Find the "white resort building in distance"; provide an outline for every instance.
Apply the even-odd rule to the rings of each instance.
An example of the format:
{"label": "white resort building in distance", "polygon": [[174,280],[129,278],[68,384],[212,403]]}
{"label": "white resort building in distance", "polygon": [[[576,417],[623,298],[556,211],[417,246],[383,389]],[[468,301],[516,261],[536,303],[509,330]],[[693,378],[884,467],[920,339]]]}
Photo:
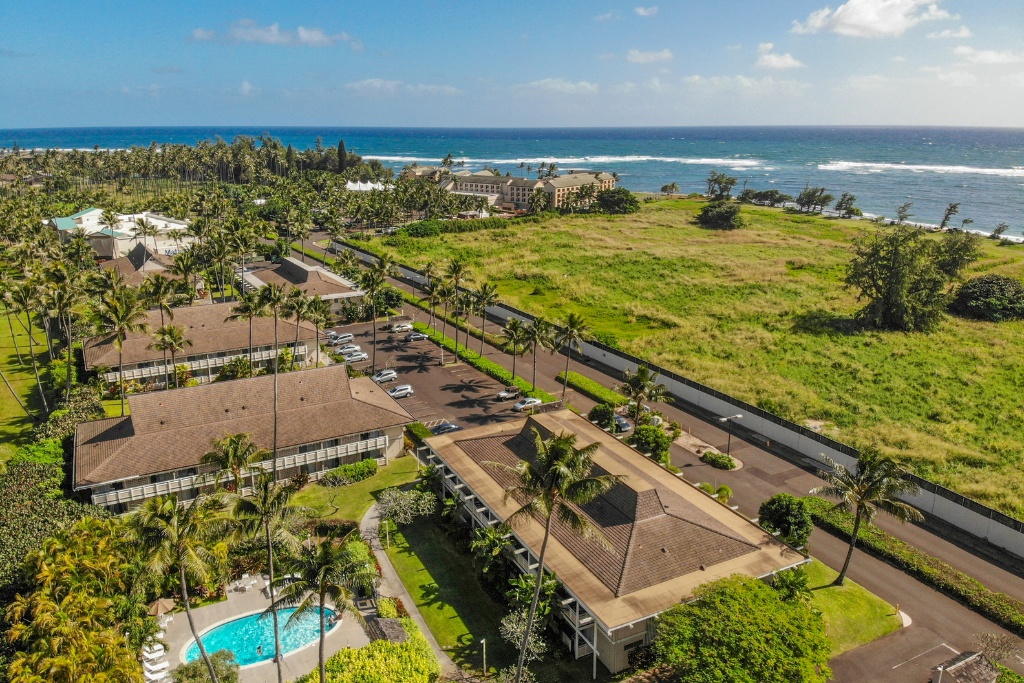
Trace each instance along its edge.
{"label": "white resort building in distance", "polygon": [[[69,241],[78,230],[82,231],[98,256],[103,259],[115,259],[125,256],[138,244],[143,243],[151,253],[169,256],[176,254],[184,246],[192,243],[194,239],[187,231],[189,222],[149,212],[133,214],[117,214],[118,221],[112,229],[102,222],[103,210],[99,208],[89,208],[68,216],[48,219],[45,224],[54,230],[62,241]],[[137,223],[144,219],[158,232],[155,236],[142,237],[136,234]]]}

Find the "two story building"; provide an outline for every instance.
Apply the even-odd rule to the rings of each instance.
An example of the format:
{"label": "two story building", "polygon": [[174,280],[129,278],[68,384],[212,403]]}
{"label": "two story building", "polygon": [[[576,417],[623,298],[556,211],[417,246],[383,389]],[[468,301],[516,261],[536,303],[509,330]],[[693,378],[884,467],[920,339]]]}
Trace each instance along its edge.
{"label": "two story building", "polygon": [[[153,253],[165,256],[172,256],[185,246],[196,241],[188,232],[189,222],[149,212],[130,214],[117,214],[117,221],[112,227],[102,223],[103,209],[92,207],[68,216],[48,219],[43,223],[54,230],[62,241],[67,241],[80,230],[89,242],[98,256],[104,259],[116,259],[126,255],[138,244],[144,242]],[[155,229],[156,236],[141,237],[136,235],[136,227],[143,219]]]}
{"label": "two story building", "polygon": [[244,291],[257,290],[267,284],[275,283],[282,286],[287,290],[295,287],[308,296],[315,296],[329,302],[332,314],[339,314],[346,302],[360,299],[364,294],[357,284],[346,279],[315,263],[305,263],[293,257],[284,257],[279,264],[255,264],[242,273],[240,279]]}
{"label": "two story building", "polygon": [[[73,489],[88,492],[91,502],[121,514],[153,496],[175,493],[180,500],[189,500],[211,485],[212,468],[200,464],[203,454],[211,450],[213,441],[231,434],[248,433],[260,448],[271,449],[273,442],[273,379],[272,375],[129,396],[130,415],[81,423],[76,428],[73,457]],[[332,468],[372,457],[382,464],[400,455],[404,450],[403,428],[414,418],[370,378],[349,378],[344,365],[279,374],[277,468],[281,479],[307,473],[313,481]],[[256,466],[269,471],[274,465],[271,453]]]}
{"label": "two story building", "polygon": [[[225,364],[238,357],[249,355],[250,323],[245,319],[229,320],[234,304],[229,303],[173,308],[173,320],[164,314],[164,323],[185,327],[185,338],[192,344],[175,356],[176,364],[187,366],[193,377],[202,382],[212,381]],[[128,334],[122,344],[121,355],[125,380],[164,387],[169,376],[173,380],[170,356],[165,367],[163,352],[152,348],[153,334],[161,324],[160,312],[154,309],[147,314],[147,331]],[[117,384],[119,355],[114,336],[108,334],[87,339],[84,343],[83,352],[86,370],[101,371],[101,377],[110,385]],[[305,321],[299,324],[297,344],[295,322],[279,320],[277,330],[279,349],[290,349],[297,364],[303,365],[312,360],[318,341],[316,327]],[[253,367],[257,370],[266,367],[279,352],[274,346],[274,322],[272,318],[255,318],[252,322]]]}
{"label": "two story building", "polygon": [[[590,656],[614,674],[628,668],[630,651],[653,642],[658,614],[691,597],[697,586],[736,574],[762,578],[808,561],[807,557],[782,543],[738,513],[684,481],[583,418],[565,409],[519,420],[484,426],[426,439],[428,459],[440,470],[445,496],[460,501],[462,518],[475,528],[502,524],[523,502],[506,498],[506,491],[517,483],[515,476],[484,463],[495,462],[510,466],[535,458],[535,432],[545,439],[553,435],[576,434],[578,448],[597,443],[593,474],[623,475],[622,483],[578,510],[607,541],[610,548],[584,539],[556,518],[544,565],[562,583],[554,605],[562,641],[575,658]],[[511,529],[512,555],[520,572],[536,573],[545,526],[539,519],[527,518]]]}
{"label": "two story building", "polygon": [[543,179],[518,178],[511,176],[502,176],[489,173],[456,172],[442,180],[450,191],[459,194],[482,196],[492,205],[507,209],[527,210],[531,208],[534,192],[540,190],[548,195],[550,208],[558,208],[564,205],[570,192],[574,192],[585,186],[593,186],[595,193],[604,190],[614,189],[616,181],[612,175],[604,172],[571,172],[566,174]]}

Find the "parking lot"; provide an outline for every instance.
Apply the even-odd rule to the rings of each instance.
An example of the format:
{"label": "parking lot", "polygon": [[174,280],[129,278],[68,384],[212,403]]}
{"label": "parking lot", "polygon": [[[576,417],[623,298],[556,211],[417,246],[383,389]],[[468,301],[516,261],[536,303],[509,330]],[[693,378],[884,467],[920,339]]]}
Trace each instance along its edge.
{"label": "parking lot", "polygon": [[[404,342],[404,333],[393,334],[378,328],[376,369],[394,369],[398,376],[396,380],[383,385],[388,389],[404,384],[413,386],[414,396],[399,399],[399,403],[417,419],[429,427],[449,421],[464,428],[522,417],[512,410],[515,400],[497,402],[496,395],[504,386],[469,365],[461,364],[440,366],[440,348],[430,341]],[[336,331],[355,335],[353,343],[361,346],[372,358],[373,346],[371,326],[367,323],[337,327]],[[359,370],[370,373],[371,361],[352,364]],[[445,352],[445,361],[454,360],[453,354]]]}

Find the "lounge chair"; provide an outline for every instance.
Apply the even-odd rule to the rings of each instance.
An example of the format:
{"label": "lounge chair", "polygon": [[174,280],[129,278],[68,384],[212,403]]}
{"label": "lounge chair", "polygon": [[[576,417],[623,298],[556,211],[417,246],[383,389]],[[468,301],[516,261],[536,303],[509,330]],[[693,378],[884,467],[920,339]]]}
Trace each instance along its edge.
{"label": "lounge chair", "polygon": [[165,680],[167,677],[167,671],[162,671],[158,673],[151,673],[147,671],[144,671],[144,675],[147,681],[154,683]]}
{"label": "lounge chair", "polygon": [[161,648],[148,651],[144,649],[143,652],[143,657],[148,661],[153,661],[161,659],[167,655],[165,651],[161,646]]}
{"label": "lounge chair", "polygon": [[146,662],[145,661],[144,666],[145,670],[151,673],[155,673],[167,670],[169,667],[169,663],[165,660],[154,663]]}

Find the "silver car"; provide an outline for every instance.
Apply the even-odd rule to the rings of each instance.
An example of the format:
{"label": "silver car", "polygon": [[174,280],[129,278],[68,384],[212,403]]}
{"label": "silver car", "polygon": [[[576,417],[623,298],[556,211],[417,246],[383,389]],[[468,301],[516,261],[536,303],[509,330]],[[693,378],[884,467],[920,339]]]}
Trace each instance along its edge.
{"label": "silver car", "polygon": [[412,386],[408,384],[400,385],[393,388],[388,391],[389,396],[395,399],[405,398],[414,395],[414,391]]}
{"label": "silver car", "polygon": [[358,352],[349,354],[344,357],[344,361],[347,363],[352,363],[364,361],[367,361],[369,358],[368,354],[364,352]]}

